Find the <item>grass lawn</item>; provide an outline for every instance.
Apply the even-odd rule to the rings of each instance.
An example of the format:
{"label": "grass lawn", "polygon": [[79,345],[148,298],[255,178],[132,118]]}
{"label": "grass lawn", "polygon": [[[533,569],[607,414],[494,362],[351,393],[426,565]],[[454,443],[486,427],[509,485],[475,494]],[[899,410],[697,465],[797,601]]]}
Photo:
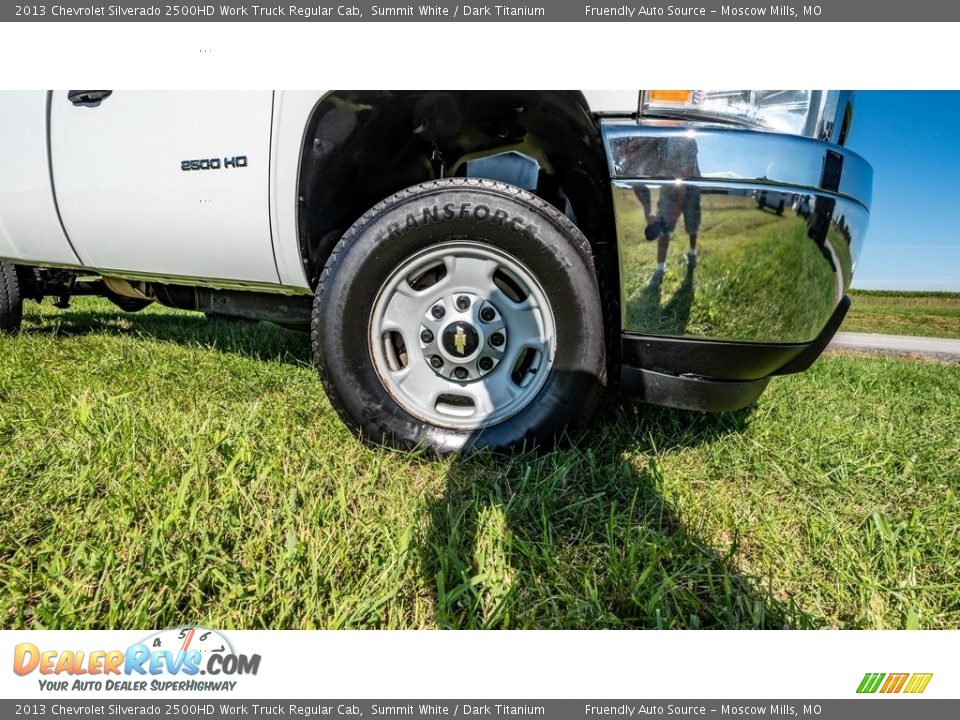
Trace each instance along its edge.
{"label": "grass lawn", "polygon": [[450,627],[757,627],[960,628],[960,373],[955,365],[837,356],[823,358],[806,374],[775,379],[754,410],[714,416],[644,407],[614,407],[562,450],[505,458],[476,455],[440,461],[368,447],[351,437],[332,412],[309,363],[308,337],[265,325],[223,324],[159,308],[124,316],[103,300],[81,299],[66,313],[30,304],[23,334],[0,339],[0,626],[7,628],[156,628],[191,622],[219,628]]}
{"label": "grass lawn", "polygon": [[851,292],[853,304],[841,328],[841,331],[895,334],[952,338],[960,338],[960,293],[934,292],[868,291],[859,290]]}

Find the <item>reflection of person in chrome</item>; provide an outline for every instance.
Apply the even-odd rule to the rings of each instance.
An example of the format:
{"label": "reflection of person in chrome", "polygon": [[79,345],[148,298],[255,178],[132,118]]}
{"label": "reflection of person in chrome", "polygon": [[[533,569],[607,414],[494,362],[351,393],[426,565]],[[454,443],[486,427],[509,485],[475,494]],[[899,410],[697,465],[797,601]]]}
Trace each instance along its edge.
{"label": "reflection of person in chrome", "polygon": [[650,241],[658,240],[656,273],[665,272],[667,255],[671,234],[674,230],[682,213],[684,221],[684,229],[689,238],[689,249],[687,253],[688,267],[692,268],[696,266],[697,258],[697,240],[701,219],[700,188],[682,183],[661,187],[657,209],[657,216],[650,216],[648,204],[644,207],[648,223],[645,232],[646,239]]}
{"label": "reflection of person in chrome", "polygon": [[688,268],[695,267],[697,260],[697,240],[701,219],[700,188],[685,181],[700,178],[697,141],[691,136],[684,135],[667,138],[658,138],[646,147],[638,147],[633,149],[636,154],[643,157],[644,173],[649,176],[660,179],[674,178],[674,183],[662,185],[660,189],[656,215],[652,213],[650,190],[641,184],[635,185],[635,193],[643,207],[647,224],[645,234],[646,240],[658,242],[656,272],[662,274],[665,270],[669,243],[680,216],[684,217],[684,229],[689,238]]}

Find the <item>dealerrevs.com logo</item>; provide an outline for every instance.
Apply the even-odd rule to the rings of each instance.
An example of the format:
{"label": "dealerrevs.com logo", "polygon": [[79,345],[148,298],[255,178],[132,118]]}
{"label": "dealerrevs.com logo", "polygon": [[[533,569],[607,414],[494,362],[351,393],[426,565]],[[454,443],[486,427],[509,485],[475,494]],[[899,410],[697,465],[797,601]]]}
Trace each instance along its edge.
{"label": "dealerrevs.com logo", "polygon": [[159,691],[233,691],[237,684],[236,677],[257,675],[262,657],[258,654],[249,655],[235,652],[231,643],[221,632],[197,627],[181,627],[162,631],[122,650],[43,649],[31,643],[17,644],[14,654],[14,672],[21,677],[36,674],[40,689],[48,691],[105,691],[126,692]]}

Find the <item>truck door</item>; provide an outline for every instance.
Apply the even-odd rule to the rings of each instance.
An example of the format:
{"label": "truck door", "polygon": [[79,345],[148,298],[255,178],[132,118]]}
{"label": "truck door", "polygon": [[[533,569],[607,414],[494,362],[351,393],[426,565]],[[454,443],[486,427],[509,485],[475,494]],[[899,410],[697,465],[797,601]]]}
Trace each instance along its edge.
{"label": "truck door", "polygon": [[46,91],[2,91],[0,95],[0,167],[0,259],[75,266],[79,261],[60,224],[52,191],[47,138],[48,97]]}
{"label": "truck door", "polygon": [[169,277],[279,284],[271,238],[269,200],[269,179],[273,93],[268,91],[236,92],[55,91],[51,103],[51,150],[54,188],[65,230],[85,265],[92,268]]}

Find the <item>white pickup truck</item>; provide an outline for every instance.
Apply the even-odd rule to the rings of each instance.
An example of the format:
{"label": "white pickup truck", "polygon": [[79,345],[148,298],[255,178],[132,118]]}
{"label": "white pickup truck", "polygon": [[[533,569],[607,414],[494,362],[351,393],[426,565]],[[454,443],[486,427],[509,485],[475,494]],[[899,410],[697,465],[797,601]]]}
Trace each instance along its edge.
{"label": "white pickup truck", "polygon": [[[734,410],[755,401],[772,376],[803,370],[817,359],[850,305],[846,293],[867,226],[872,180],[870,165],[844,147],[853,116],[853,94],[846,91],[485,91],[155,92],[73,90],[0,93],[0,332],[18,331],[24,301],[53,298],[60,308],[82,293],[105,296],[129,313],[152,303],[309,329],[322,385],[341,418],[365,438],[404,448],[422,446],[442,452],[478,447],[501,449],[544,442],[588,415],[608,387],[656,404],[703,410]],[[785,211],[771,213],[757,197],[782,197]]]}

